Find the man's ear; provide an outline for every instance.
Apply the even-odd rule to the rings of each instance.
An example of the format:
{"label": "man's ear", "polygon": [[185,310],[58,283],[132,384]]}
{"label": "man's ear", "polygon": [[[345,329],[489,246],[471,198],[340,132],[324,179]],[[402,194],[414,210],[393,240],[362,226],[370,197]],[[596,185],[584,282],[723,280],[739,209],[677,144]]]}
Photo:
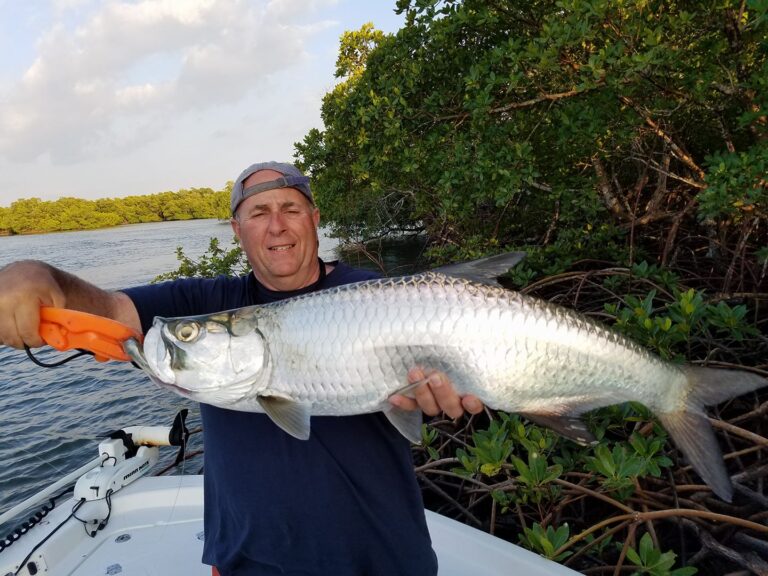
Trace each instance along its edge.
{"label": "man's ear", "polygon": [[239,243],[240,240],[240,226],[239,222],[235,216],[230,219],[230,223],[233,231],[238,240]]}
{"label": "man's ear", "polygon": [[313,221],[316,229],[319,227],[320,215],[319,209],[315,207],[313,211]]}

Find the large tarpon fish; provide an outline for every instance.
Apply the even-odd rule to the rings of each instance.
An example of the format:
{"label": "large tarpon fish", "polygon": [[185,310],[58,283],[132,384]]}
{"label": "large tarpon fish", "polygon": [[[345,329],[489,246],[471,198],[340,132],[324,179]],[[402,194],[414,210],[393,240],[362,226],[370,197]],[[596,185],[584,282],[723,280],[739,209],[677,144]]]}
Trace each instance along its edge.
{"label": "large tarpon fish", "polygon": [[474,394],[491,408],[519,413],[583,444],[595,440],[578,416],[589,410],[626,401],[638,401],[653,411],[697,472],[720,498],[731,501],[733,490],[715,435],[702,409],[768,384],[767,380],[748,372],[675,365],[663,360],[614,331],[575,312],[484,282],[508,270],[522,255],[515,253],[411,276],[366,281],[312,293],[274,303],[201,316],[167,319],[156,317],[141,346],[132,339],[125,350],[154,381],[196,401],[230,409],[266,413],[279,427],[301,440],[310,437],[310,415],[349,415],[383,411],[394,426],[414,443],[421,439],[421,412],[400,410],[387,401],[394,394],[408,392],[407,371],[415,367],[445,371],[460,394]]}

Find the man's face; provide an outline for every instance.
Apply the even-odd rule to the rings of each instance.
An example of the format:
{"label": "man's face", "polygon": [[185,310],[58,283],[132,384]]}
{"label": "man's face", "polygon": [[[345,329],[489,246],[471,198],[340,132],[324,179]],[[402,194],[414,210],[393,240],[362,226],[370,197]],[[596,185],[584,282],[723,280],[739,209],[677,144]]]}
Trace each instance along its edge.
{"label": "man's face", "polygon": [[[282,188],[261,192],[247,198],[237,207],[236,216],[231,221],[232,227],[244,250],[258,280],[269,289],[282,291],[299,289],[316,281],[319,273],[317,228],[319,221],[319,212],[300,191],[292,188]],[[261,170],[244,181],[244,188],[281,177],[280,173],[270,170]]]}

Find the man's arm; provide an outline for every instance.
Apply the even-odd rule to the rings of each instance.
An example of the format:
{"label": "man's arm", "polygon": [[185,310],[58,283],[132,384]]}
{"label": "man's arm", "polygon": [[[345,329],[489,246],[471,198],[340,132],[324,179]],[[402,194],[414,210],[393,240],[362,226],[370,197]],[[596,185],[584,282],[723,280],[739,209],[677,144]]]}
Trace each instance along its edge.
{"label": "man's arm", "polygon": [[44,344],[38,333],[40,318],[39,310],[41,306],[52,306],[82,311],[106,317],[124,323],[140,333],[141,329],[137,311],[131,300],[123,293],[103,290],[73,275],[42,262],[29,260],[12,263],[0,270],[0,344],[21,348],[25,345],[36,347]]}

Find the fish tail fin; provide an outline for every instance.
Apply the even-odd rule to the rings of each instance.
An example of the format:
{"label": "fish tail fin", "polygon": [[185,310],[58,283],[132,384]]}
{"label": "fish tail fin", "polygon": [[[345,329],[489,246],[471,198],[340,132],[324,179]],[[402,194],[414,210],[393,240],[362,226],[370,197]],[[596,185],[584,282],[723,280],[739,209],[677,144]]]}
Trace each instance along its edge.
{"label": "fish tail fin", "polygon": [[706,368],[690,366],[685,368],[688,379],[688,386],[686,392],[686,406],[682,411],[662,413],[658,414],[660,421],[690,464],[717,496],[728,502],[732,501],[733,487],[725,466],[720,448],[714,432],[703,409],[704,406],[716,404],[767,385],[768,380],[748,372]]}
{"label": "fish tail fin", "polygon": [[686,366],[685,371],[688,378],[690,401],[700,406],[708,406],[720,403],[764,386],[768,385],[768,380],[756,374],[746,371],[709,368],[694,366]]}
{"label": "fish tail fin", "polygon": [[705,414],[691,411],[681,411],[668,413],[658,414],[659,420],[670,435],[689,463],[716,495],[726,502],[732,502],[733,487],[725,466],[719,444],[712,428]]}

